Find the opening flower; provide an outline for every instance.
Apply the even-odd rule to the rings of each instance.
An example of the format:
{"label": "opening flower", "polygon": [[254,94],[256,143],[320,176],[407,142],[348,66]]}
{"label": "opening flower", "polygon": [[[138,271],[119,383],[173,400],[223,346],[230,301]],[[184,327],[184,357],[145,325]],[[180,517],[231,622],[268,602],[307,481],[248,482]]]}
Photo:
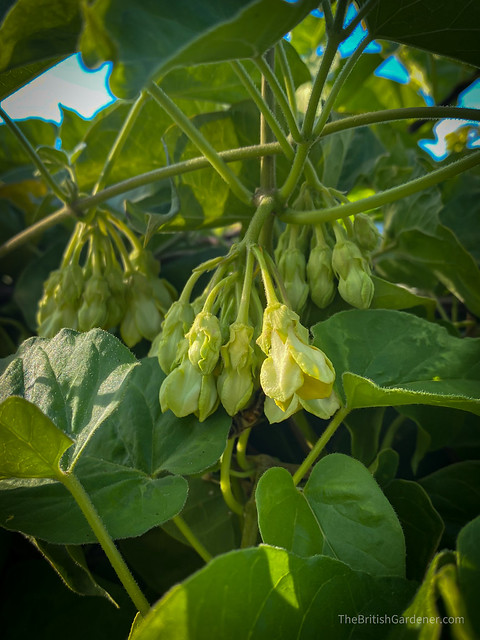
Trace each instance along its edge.
{"label": "opening flower", "polygon": [[277,302],[268,305],[264,314],[263,330],[257,342],[267,356],[262,365],[260,376],[260,383],[267,397],[265,405],[265,413],[270,422],[277,422],[285,419],[302,408],[324,419],[329,418],[340,406],[333,389],[335,373],[332,363],[321,350],[308,343],[308,331],[299,321],[299,316],[283,304]]}

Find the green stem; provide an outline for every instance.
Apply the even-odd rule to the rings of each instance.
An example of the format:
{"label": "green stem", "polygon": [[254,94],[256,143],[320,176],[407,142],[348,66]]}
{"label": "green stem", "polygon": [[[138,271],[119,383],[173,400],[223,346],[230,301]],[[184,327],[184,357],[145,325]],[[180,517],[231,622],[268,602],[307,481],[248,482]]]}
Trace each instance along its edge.
{"label": "green stem", "polygon": [[347,39],[353,32],[359,24],[363,18],[371,8],[379,0],[367,0],[359,10],[357,14],[347,26],[343,30],[342,38]]}
{"label": "green stem", "polygon": [[241,469],[247,472],[252,470],[252,465],[247,461],[246,454],[248,439],[251,432],[251,427],[242,432],[238,439],[237,443],[236,454],[237,462]]}
{"label": "green stem", "polygon": [[[319,137],[320,139],[335,133],[353,128],[402,120],[415,119],[426,119],[437,120],[445,118],[480,121],[480,109],[473,109],[450,107],[413,107],[390,110],[384,110],[356,115],[327,123]],[[150,171],[122,181],[103,190],[94,195],[80,199],[75,204],[75,210],[82,211],[136,188],[172,177],[204,168],[209,166],[209,161],[203,157],[192,158],[192,159]],[[0,247],[0,258],[21,246],[43,232],[68,218],[76,216],[76,211],[69,207],[65,206],[34,224],[8,240]],[[264,145],[257,145],[219,152],[220,157],[226,162],[255,158],[270,154],[279,154],[283,151],[281,145],[277,142]],[[311,179],[315,178],[314,172],[310,172]],[[310,168],[307,160],[306,170]]]}
{"label": "green stem", "polygon": [[198,539],[182,517],[178,515],[172,518],[174,523],[185,538],[192,547],[207,564],[212,558],[212,556]]}
{"label": "green stem", "polygon": [[284,92],[275,74],[272,69],[262,57],[253,60],[268,83],[287,122],[288,127],[292,136],[295,141],[300,143],[303,142],[303,138],[301,134],[293,111],[292,110],[287,97]]}
{"label": "green stem", "polygon": [[302,175],[311,145],[310,143],[304,143],[299,145],[289,174],[284,184],[279,191],[280,196],[283,201],[286,202],[297,186],[298,181]]}
{"label": "green stem", "polygon": [[323,10],[327,33],[330,34],[333,28],[333,16],[331,8],[330,0],[321,0],[321,5]]}
{"label": "green stem", "polygon": [[[295,85],[292,74],[285,51],[285,47],[283,39],[277,43],[276,50],[280,67],[284,80],[289,105],[294,118],[295,123],[297,123],[297,106]],[[300,137],[298,141],[301,141]]]}
{"label": "green stem", "polygon": [[113,145],[108,155],[105,163],[98,179],[91,193],[95,194],[104,187],[114,165],[127,139],[148,96],[144,90],[132,106],[122,127],[119,132]]}
{"label": "green stem", "polygon": [[[264,193],[274,191],[276,185],[275,162],[275,156],[263,156],[260,161],[260,186]],[[266,77],[262,75],[261,95],[264,102],[267,106],[270,113],[275,114],[275,99],[271,87],[266,81]],[[274,141],[274,136],[271,128],[264,114],[261,112],[260,121],[260,144],[265,144]],[[274,50],[270,49],[266,54],[266,65],[270,70],[274,62]]]}
{"label": "green stem", "polygon": [[334,23],[333,27],[334,33],[343,35],[343,25],[346,11],[348,2],[348,0],[337,0],[337,5],[334,19]]}
{"label": "green stem", "polygon": [[253,278],[254,256],[250,248],[247,248],[247,258],[245,268],[244,278],[241,297],[236,320],[239,323],[247,325],[248,324],[250,301]]}
{"label": "green stem", "polygon": [[392,188],[360,200],[326,209],[300,212],[288,208],[279,218],[285,222],[303,224],[317,224],[321,222],[330,222],[376,208],[433,186],[444,180],[451,178],[480,164],[480,152],[474,152],[463,158],[437,170],[399,186]]}
{"label": "green stem", "polygon": [[454,119],[480,121],[480,109],[473,109],[460,107],[440,106],[434,106],[430,107],[412,107],[382,110],[360,114],[340,119],[326,124],[319,137],[324,137],[331,134],[350,129],[369,125],[401,120],[414,119],[429,119],[433,120],[442,119]]}
{"label": "green stem", "polygon": [[11,130],[25,151],[32,160],[46,183],[61,202],[67,203],[68,199],[66,194],[60,188],[27,138],[18,126],[0,106],[0,115],[3,119],[7,127]]}
{"label": "green stem", "polygon": [[215,284],[209,293],[207,297],[203,306],[203,311],[211,314],[213,306],[220,291],[224,288],[228,286],[238,277],[239,273],[234,273],[225,277]]}
{"label": "green stem", "polygon": [[233,495],[231,487],[230,476],[230,468],[233,449],[235,442],[235,438],[230,438],[227,442],[226,448],[221,458],[220,475],[220,486],[223,497],[228,507],[235,513],[243,517],[243,508]]}
{"label": "green stem", "polygon": [[229,186],[233,193],[243,202],[247,204],[251,204],[253,195],[242,183],[214,148],[195,126],[192,122],[177,106],[157,84],[151,83],[148,90],[152,96],[192,142],[202,153],[212,166]]}
{"label": "green stem", "polygon": [[338,39],[330,34],[327,45],[322,57],[322,61],[313,85],[304,120],[302,131],[302,136],[304,140],[309,139],[312,134],[315,119],[318,106],[322,92],[335,56],[337,52],[337,48],[339,43]]}
{"label": "green stem", "polygon": [[269,196],[262,197],[257,209],[250,222],[244,237],[238,247],[240,251],[242,247],[257,243],[260,234],[263,226],[272,214],[275,206],[275,201],[273,197]]}
{"label": "green stem", "polygon": [[341,408],[335,415],[323,433],[317,441],[310,452],[295,473],[293,477],[294,484],[297,485],[302,480],[316,460],[330,439],[334,434],[345,418],[351,410],[346,408]]}
{"label": "green stem", "polygon": [[142,245],[138,239],[128,226],[112,214],[108,212],[107,214],[107,218],[111,224],[115,226],[130,242],[133,248],[134,249],[140,252],[142,251]]}
{"label": "green stem", "polygon": [[314,127],[313,131],[315,136],[319,136],[326,123],[329,116],[333,108],[337,96],[349,75],[365,49],[371,41],[371,37],[366,37],[359,45],[353,54],[348,59],[336,79],[325,103],[322,108],[322,111]]}
{"label": "green stem", "polygon": [[231,64],[245,88],[270,127],[279,143],[285,155],[288,159],[293,159],[294,155],[294,151],[274,114],[269,107],[241,63],[237,61],[232,61]]}
{"label": "green stem", "polygon": [[267,304],[273,304],[278,302],[278,301],[272,279],[270,275],[266,261],[261,248],[257,246],[253,245],[252,249],[259,264],[262,275],[264,285],[265,293],[267,300]]}
{"label": "green stem", "polygon": [[93,504],[90,498],[77,478],[71,473],[61,473],[58,478],[64,485],[72,495],[84,515],[121,582],[128,594],[142,616],[144,616],[148,613],[150,606],[137,584],[124,560],[115,545]]}
{"label": "green stem", "polygon": [[401,425],[405,422],[407,418],[405,415],[399,414],[391,423],[388,427],[380,447],[380,451],[388,448],[392,448],[393,441],[397,432]]}

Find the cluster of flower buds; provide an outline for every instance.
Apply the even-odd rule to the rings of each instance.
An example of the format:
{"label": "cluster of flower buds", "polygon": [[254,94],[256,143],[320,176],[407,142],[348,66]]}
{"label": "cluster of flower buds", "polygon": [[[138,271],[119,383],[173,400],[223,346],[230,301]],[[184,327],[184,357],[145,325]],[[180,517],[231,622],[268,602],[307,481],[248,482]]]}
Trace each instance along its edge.
{"label": "cluster of flower buds", "polygon": [[[300,318],[286,302],[286,284],[281,280],[272,258],[257,245],[251,245],[242,252],[233,251],[216,265],[216,271],[202,295],[190,303],[191,292],[200,274],[215,265],[209,264],[201,265],[188,281],[178,301],[173,304],[165,316],[160,334],[152,347],[166,376],[160,388],[161,411],[171,410],[178,418],[194,413],[201,422],[214,412],[220,403],[231,416],[247,408],[253,400],[255,392],[261,387],[266,396],[265,413],[270,422],[280,422],[302,408],[322,418],[329,418],[340,406],[333,389],[335,374],[333,365],[323,352],[310,344],[308,331],[300,322]],[[244,273],[243,284],[239,278]]]}
{"label": "cluster of flower buds", "polygon": [[51,273],[44,285],[44,290],[37,312],[38,334],[44,337],[53,337],[63,327],[86,331],[96,327],[107,329],[118,328],[125,343],[131,348],[143,338],[151,340],[158,334],[166,311],[175,297],[175,290],[164,280],[157,278],[160,266],[149,251],[141,247],[136,237],[120,222],[107,215],[96,218],[93,224],[78,223],[65,253],[61,267]]}
{"label": "cluster of flower buds", "polygon": [[[374,286],[371,276],[371,252],[375,250],[378,244],[380,235],[374,223],[369,216],[361,213],[356,215],[353,224],[348,218],[342,225],[338,222],[317,224],[312,226],[304,225],[300,231],[298,225],[288,224],[280,235],[275,253],[278,269],[285,285],[286,296],[293,309],[300,314],[309,298],[320,309],[326,308],[333,300],[337,291],[348,304],[361,309],[370,307],[374,292]],[[326,190],[326,194],[313,196],[304,188],[296,203],[297,207],[312,207],[312,200],[316,209],[338,204],[338,199]],[[342,195],[335,192],[337,197]]]}

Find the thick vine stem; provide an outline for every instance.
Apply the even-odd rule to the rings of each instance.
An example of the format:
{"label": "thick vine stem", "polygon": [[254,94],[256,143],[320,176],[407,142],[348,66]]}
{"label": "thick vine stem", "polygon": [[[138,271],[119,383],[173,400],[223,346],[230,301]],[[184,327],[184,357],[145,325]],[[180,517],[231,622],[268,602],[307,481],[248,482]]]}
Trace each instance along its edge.
{"label": "thick vine stem", "polygon": [[149,93],[154,98],[177,125],[201,152],[212,166],[229,186],[234,194],[242,201],[247,204],[251,204],[253,195],[243,184],[214,148],[195,126],[192,122],[177,106],[159,86],[152,82],[148,89]]}
{"label": "thick vine stem", "polygon": [[114,543],[104,524],[85,490],[79,481],[73,473],[68,473],[60,472],[58,478],[70,492],[74,498],[103,549],[122,584],[133,602],[142,616],[145,616],[151,607],[138,586],[124,560]]}
{"label": "thick vine stem", "polygon": [[272,69],[262,57],[254,60],[256,65],[268,83],[286,120],[293,139],[297,142],[303,142],[303,138],[301,134],[293,111],[292,110],[288,100]]}
{"label": "thick vine stem", "polygon": [[61,202],[68,203],[68,197],[62,190],[56,182],[29,141],[18,126],[0,106],[0,115],[3,119],[7,127],[10,129],[26,152],[30,157],[48,186]]}
{"label": "thick vine stem", "polygon": [[381,192],[367,198],[325,209],[308,211],[298,211],[288,208],[278,217],[285,222],[300,224],[317,224],[323,222],[332,222],[339,219],[344,219],[355,214],[371,210],[433,186],[444,180],[451,178],[480,164],[480,151],[469,154],[460,160],[451,163],[424,176],[419,177],[404,184]]}
{"label": "thick vine stem", "polygon": [[[55,225],[68,219],[77,217],[81,212],[128,191],[154,182],[197,170],[210,166],[209,161],[203,157],[192,158],[192,159],[150,171],[125,180],[104,189],[93,195],[80,199],[70,206],[65,206],[12,237],[0,246],[0,258],[6,255]],[[460,107],[416,107],[370,112],[340,119],[326,124],[318,138],[318,140],[335,133],[353,128],[396,121],[414,119],[426,119],[437,120],[446,118],[461,120],[480,121],[480,109],[472,109]],[[257,145],[219,152],[219,156],[226,162],[234,161],[282,153],[282,146],[277,142],[261,145]],[[310,177],[314,179],[313,168],[307,159],[305,170],[309,171]]]}
{"label": "thick vine stem", "polygon": [[329,441],[350,411],[350,409],[344,408],[339,409],[330,422],[323,433],[312,448],[311,450],[293,476],[294,485],[298,485],[301,480],[302,480],[321,453],[328,442]]}

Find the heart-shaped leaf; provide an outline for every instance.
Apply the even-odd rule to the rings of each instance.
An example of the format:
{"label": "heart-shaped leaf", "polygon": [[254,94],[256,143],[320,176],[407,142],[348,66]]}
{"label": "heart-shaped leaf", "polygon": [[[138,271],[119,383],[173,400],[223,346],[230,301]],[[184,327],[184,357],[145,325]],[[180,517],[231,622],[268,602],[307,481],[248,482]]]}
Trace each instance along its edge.
{"label": "heart-shaped leaf", "polygon": [[[222,640],[227,637],[231,640],[263,640],[269,636],[280,640],[326,638],[330,640],[346,640],[353,637],[366,640],[383,639],[388,629],[388,624],[355,625],[352,618],[359,615],[393,615],[401,611],[412,595],[412,584],[398,578],[374,577],[364,573],[354,571],[339,561],[323,556],[303,558],[279,548],[263,546],[231,552],[215,558],[204,568],[173,589],[153,607],[142,623],[133,632],[129,640],[156,640],[160,637],[187,640]],[[241,619],[238,607],[241,602]]]}
{"label": "heart-shaped leaf", "polygon": [[284,469],[274,468],[267,471],[259,481],[256,495],[259,517],[259,525],[263,540],[269,544],[281,546],[302,556],[318,554],[328,555],[344,562],[354,569],[365,571],[373,575],[388,575],[405,576],[405,542],[400,524],[393,509],[370,473],[360,462],[342,454],[331,454],[315,465],[302,494],[295,488],[290,474]]}
{"label": "heart-shaped leaf", "polygon": [[68,453],[68,468],[72,468],[89,440],[102,423],[115,409],[121,397],[125,381],[137,361],[132,353],[112,335],[101,330],[95,329],[84,334],[69,330],[63,330],[52,339],[34,338],[27,340],[13,357],[4,362],[4,370],[0,380],[0,401],[11,395],[21,396],[36,405],[59,429],[72,437],[76,442]]}
{"label": "heart-shaped leaf", "polygon": [[349,408],[414,404],[428,404],[458,408],[480,414],[480,339],[452,337],[444,328],[412,315],[392,310],[352,310],[336,314],[313,328],[314,344],[325,352],[333,363],[337,374],[337,388]]}

